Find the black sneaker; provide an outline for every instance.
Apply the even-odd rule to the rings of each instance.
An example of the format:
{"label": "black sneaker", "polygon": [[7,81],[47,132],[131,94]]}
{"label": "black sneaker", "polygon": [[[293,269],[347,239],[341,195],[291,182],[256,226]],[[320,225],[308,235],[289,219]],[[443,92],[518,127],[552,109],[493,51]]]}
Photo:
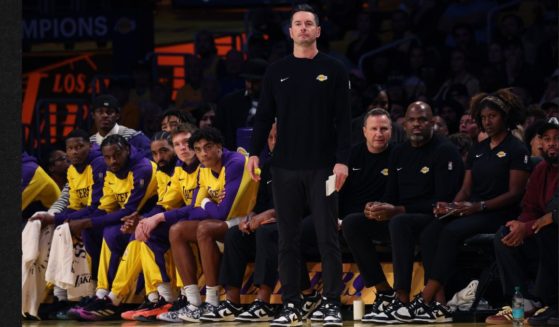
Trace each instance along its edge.
{"label": "black sneaker", "polygon": [[452,322],[453,320],[450,308],[436,301],[434,301],[429,305],[425,303],[421,295],[417,295],[414,300],[410,302],[408,306],[400,308],[394,315],[398,320],[406,322],[412,322],[435,323]]}
{"label": "black sneaker", "polygon": [[[429,305],[431,309],[431,315],[435,317],[435,323],[443,323],[452,322],[453,320],[452,311],[450,307],[442,304],[442,303],[433,300],[433,302]],[[423,322],[422,317],[422,315],[417,315],[415,321]]]}
{"label": "black sneaker", "polygon": [[126,311],[122,313],[121,314],[121,318],[125,320],[134,321],[133,316],[139,312],[147,310],[152,307],[152,302],[146,297],[145,296],[144,302],[138,306],[138,307],[131,310]]}
{"label": "black sneaker", "polygon": [[395,297],[395,293],[394,292],[391,294],[377,293],[371,311],[364,315],[361,320],[363,322],[374,322],[373,318],[376,318],[388,307]]}
{"label": "black sneaker", "polygon": [[211,311],[204,313],[200,318],[201,321],[211,322],[230,321],[234,321],[237,316],[242,313],[242,306],[237,306],[227,299],[226,301],[221,301],[217,307],[213,307]]}
{"label": "black sneaker", "polygon": [[283,305],[282,309],[275,319],[271,322],[270,326],[274,327],[297,326],[302,326],[302,316],[300,310],[292,303],[287,303]]}
{"label": "black sneaker", "polygon": [[47,309],[46,309],[48,313],[46,315],[48,320],[56,320],[60,319],[58,317],[59,313],[67,313],[70,309],[76,305],[76,302],[71,302],[66,300],[62,300],[60,301],[56,300],[51,304],[49,305]]}
{"label": "black sneaker", "polygon": [[[308,295],[303,295],[302,298],[302,305],[301,309],[302,315],[303,320],[307,319],[319,306],[322,302],[322,297],[320,293],[318,291],[314,290],[312,294]],[[322,321],[322,318],[319,320]]]}
{"label": "black sneaker", "polygon": [[548,323],[549,319],[553,317],[557,317],[558,313],[555,309],[547,306],[543,308],[542,308],[535,312],[535,314],[527,320],[529,325],[535,326],[548,325]]}
{"label": "black sneaker", "polygon": [[320,301],[320,303],[310,316],[311,321],[316,322],[320,322],[324,320],[326,308],[324,307],[326,303],[326,298],[322,297]]}
{"label": "black sneaker", "polygon": [[256,299],[250,306],[247,310],[238,315],[235,320],[245,322],[258,322],[271,321],[274,317],[274,311],[275,311],[271,305],[260,300]]}
{"label": "black sneaker", "polygon": [[367,322],[372,322],[384,324],[398,324],[403,323],[394,316],[394,315],[399,309],[407,305],[400,301],[398,297],[394,297],[392,301],[384,309],[384,310],[377,313],[372,314],[367,317]]}
{"label": "black sneaker", "polygon": [[133,320],[138,321],[147,322],[156,321],[157,319],[156,317],[160,314],[168,312],[172,305],[172,304],[167,302],[161,295],[156,303],[155,301],[148,307],[144,310],[137,311],[136,313],[132,315]]}
{"label": "black sneaker", "polygon": [[325,302],[323,314],[324,312],[323,326],[341,326],[343,325],[343,321],[339,304],[331,302]]}
{"label": "black sneaker", "polygon": [[88,303],[84,308],[74,309],[68,314],[70,318],[81,321],[96,321],[115,320],[119,320],[121,319],[120,315],[123,310],[119,307],[114,305],[111,300],[108,296],[101,299],[98,298]]}

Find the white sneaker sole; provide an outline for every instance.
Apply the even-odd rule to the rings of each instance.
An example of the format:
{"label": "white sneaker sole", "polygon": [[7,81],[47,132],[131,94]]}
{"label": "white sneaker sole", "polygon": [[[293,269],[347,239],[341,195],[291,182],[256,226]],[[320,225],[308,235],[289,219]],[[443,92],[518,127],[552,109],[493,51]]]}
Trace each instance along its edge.
{"label": "white sneaker sole", "polygon": [[239,317],[236,317],[235,321],[248,322],[268,322],[273,320],[273,317],[261,317],[257,318],[247,317],[243,317],[237,316]]}
{"label": "white sneaker sole", "polygon": [[300,321],[296,322],[284,323],[273,323],[275,322],[270,323],[270,326],[273,327],[281,327],[298,326],[302,326],[303,323]]}

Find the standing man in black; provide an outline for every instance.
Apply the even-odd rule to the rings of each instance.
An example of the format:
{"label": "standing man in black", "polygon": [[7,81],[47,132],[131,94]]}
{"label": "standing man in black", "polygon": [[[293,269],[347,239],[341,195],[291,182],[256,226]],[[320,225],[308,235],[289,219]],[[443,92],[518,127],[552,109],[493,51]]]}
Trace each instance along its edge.
{"label": "standing man in black", "polygon": [[294,43],[293,54],[270,65],[264,77],[262,93],[255,119],[251,156],[247,167],[256,181],[260,178],[254,173],[259,164],[258,155],[264,147],[270,127],[277,120],[278,141],[271,162],[271,172],[274,180],[273,193],[279,232],[279,275],[282,285],[283,308],[271,326],[301,326],[300,252],[301,222],[305,214],[305,207],[309,208],[313,217],[321,256],[324,285],[324,326],[341,326],[340,297],[342,290],[342,266],[337,227],[338,205],[338,193],[334,192],[327,195],[326,181],[331,174],[335,176],[335,190],[339,191],[347,178],[350,147],[350,108],[348,75],[341,63],[318,51],[316,41],[320,34],[319,19],[311,6],[298,4],[292,11],[291,18],[290,35]]}
{"label": "standing man in black", "polygon": [[237,139],[237,133],[240,128],[249,128],[253,127],[254,117],[257,111],[260,94],[262,78],[268,65],[266,61],[262,59],[250,59],[245,64],[241,75],[245,80],[245,89],[235,91],[226,95],[218,105],[216,113],[215,123],[215,127],[221,131],[224,137],[224,144],[227,149],[234,150],[239,146],[245,146],[244,144],[240,144]]}

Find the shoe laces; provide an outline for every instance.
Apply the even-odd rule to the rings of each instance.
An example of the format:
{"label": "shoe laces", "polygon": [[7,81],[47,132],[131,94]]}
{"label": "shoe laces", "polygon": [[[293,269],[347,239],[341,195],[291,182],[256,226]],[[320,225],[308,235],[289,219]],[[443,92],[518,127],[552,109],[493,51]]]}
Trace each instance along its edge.
{"label": "shoe laces", "polygon": [[[374,302],[373,303],[373,311],[377,311],[381,305],[385,302],[385,298],[389,298],[389,296],[384,294],[378,293],[376,293],[376,297]],[[391,303],[391,301],[388,302]]]}
{"label": "shoe laces", "polygon": [[509,306],[505,306],[501,308],[503,309],[497,313],[496,316],[503,316],[512,314],[512,308]]}
{"label": "shoe laces", "polygon": [[385,309],[385,311],[391,311],[397,308],[402,306],[403,304],[399,299],[398,297],[394,297],[390,303],[389,303]]}
{"label": "shoe laces", "polygon": [[414,300],[410,302],[408,306],[409,310],[413,312],[418,308],[425,305],[423,304],[425,304],[421,295],[422,294],[417,294],[414,299]]}
{"label": "shoe laces", "polygon": [[284,305],[283,305],[281,310],[278,315],[278,317],[283,316],[288,316],[292,313],[296,313],[299,318],[300,316],[300,314],[298,310],[293,304],[289,303]]}
{"label": "shoe laces", "polygon": [[325,309],[325,316],[332,316],[336,315],[337,316],[340,312],[340,308],[338,304],[330,302],[327,302],[324,307]]}
{"label": "shoe laces", "polygon": [[147,298],[145,298],[143,302],[135,309],[133,309],[134,311],[146,309],[151,309],[153,305],[153,303]]}
{"label": "shoe laces", "polygon": [[109,298],[106,297],[101,299],[99,298],[98,298],[88,303],[88,304],[84,309],[88,311],[94,311],[103,308],[108,305],[113,303],[111,301]]}
{"label": "shoe laces", "polygon": [[173,303],[169,311],[175,311],[180,309],[186,306],[188,303],[186,296],[182,295],[180,295]]}
{"label": "shoe laces", "polygon": [[323,297],[322,300],[322,301],[316,310],[316,311],[320,311],[322,312],[326,310],[326,306],[328,303],[327,299]]}
{"label": "shoe laces", "polygon": [[262,308],[266,307],[266,303],[260,300],[256,299],[256,300],[252,302],[252,303],[247,310],[248,312],[253,313]]}

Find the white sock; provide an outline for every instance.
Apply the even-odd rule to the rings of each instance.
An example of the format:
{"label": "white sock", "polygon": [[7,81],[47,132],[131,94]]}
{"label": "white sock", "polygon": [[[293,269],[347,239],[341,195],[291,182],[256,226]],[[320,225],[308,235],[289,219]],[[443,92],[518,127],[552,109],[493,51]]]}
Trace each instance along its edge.
{"label": "white sock", "polygon": [[157,288],[159,295],[163,297],[167,303],[172,303],[175,299],[171,286],[172,285],[168,282],[164,283],[160,283],[157,287]]}
{"label": "white sock", "polygon": [[195,306],[200,306],[202,302],[199,289],[197,285],[193,284],[194,285],[188,285],[184,286],[185,294],[189,303]]}
{"label": "white sock", "polygon": [[206,289],[206,300],[205,302],[209,303],[215,306],[218,306],[219,304],[219,299],[218,294],[220,286],[207,286]]}
{"label": "white sock", "polygon": [[96,297],[100,299],[102,299],[106,297],[109,293],[110,292],[106,289],[98,288],[100,289],[97,289],[96,293]]}
{"label": "white sock", "polygon": [[121,301],[118,297],[118,296],[111,292],[108,295],[108,296],[111,300],[114,305],[117,306],[119,305]]}
{"label": "white sock", "polygon": [[158,292],[152,292],[150,293],[149,293],[147,297],[150,302],[154,303],[158,302],[159,298],[159,296]]}
{"label": "white sock", "polygon": [[53,294],[58,300],[59,301],[66,301],[68,300],[67,291],[57,286],[54,286],[53,293]]}

